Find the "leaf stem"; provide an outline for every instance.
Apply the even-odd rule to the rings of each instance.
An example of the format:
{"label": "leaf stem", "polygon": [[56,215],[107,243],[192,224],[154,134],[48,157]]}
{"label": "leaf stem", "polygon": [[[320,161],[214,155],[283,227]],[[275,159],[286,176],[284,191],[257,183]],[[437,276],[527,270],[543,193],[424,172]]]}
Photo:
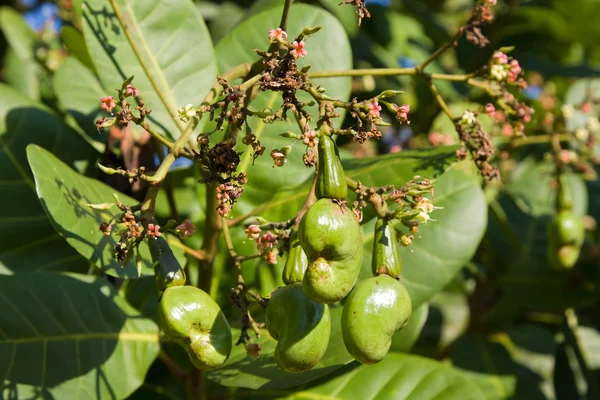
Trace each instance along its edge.
{"label": "leaf stem", "polygon": [[293,0],[285,0],[284,6],[279,27],[280,28],[285,31],[287,28],[287,23],[289,14]]}

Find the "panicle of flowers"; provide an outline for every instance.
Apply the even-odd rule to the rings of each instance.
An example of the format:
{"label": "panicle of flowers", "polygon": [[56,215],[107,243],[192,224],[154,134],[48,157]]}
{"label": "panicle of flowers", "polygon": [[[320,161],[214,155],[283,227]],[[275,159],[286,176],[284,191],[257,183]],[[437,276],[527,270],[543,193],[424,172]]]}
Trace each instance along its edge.
{"label": "panicle of flowers", "polygon": [[516,59],[510,57],[502,51],[495,51],[488,65],[489,71],[488,78],[492,80],[518,86],[525,89],[527,85],[525,80],[521,78],[523,71],[519,63]]}

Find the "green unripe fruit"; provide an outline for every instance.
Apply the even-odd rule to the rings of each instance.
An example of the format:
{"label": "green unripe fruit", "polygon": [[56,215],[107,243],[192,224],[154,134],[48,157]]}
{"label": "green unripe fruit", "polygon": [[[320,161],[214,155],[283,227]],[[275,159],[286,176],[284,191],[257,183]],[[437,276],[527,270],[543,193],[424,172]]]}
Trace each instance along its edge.
{"label": "green unripe fruit", "polygon": [[342,299],[352,290],[361,269],[363,247],[360,226],[352,212],[344,206],[340,205],[329,199],[319,199],[304,215],[299,226],[299,240],[308,259],[309,265],[304,275],[303,284],[304,291],[309,298],[320,303],[333,303]]}
{"label": "green unripe fruit", "polygon": [[229,325],[224,315],[216,302],[206,293],[198,288],[190,286],[177,286],[166,289],[160,300],[158,311],[158,319],[159,325],[166,335],[185,349],[188,353],[192,364],[199,369],[206,371],[220,367],[225,363],[231,353],[232,345],[232,337]]}
{"label": "green unripe fruit", "polygon": [[347,184],[345,178],[345,174],[339,157],[339,153],[334,141],[330,136],[322,135],[319,140],[318,147],[318,174],[315,189],[315,194],[318,199],[324,198],[337,199],[346,199],[347,195]]}
{"label": "green unripe fruit", "polygon": [[330,313],[327,305],[312,301],[304,294],[301,283],[295,283],[278,289],[273,293],[268,303],[266,313],[266,323],[269,333],[277,342],[274,356],[279,368],[287,372],[298,373],[304,372],[315,366],[321,359],[325,353],[329,342],[331,327]]}
{"label": "green unripe fruit", "polygon": [[153,262],[155,278],[155,283],[160,293],[171,286],[180,286],[185,285],[186,280],[186,276],[184,271],[175,257],[166,240],[162,236],[155,239],[149,239],[148,244]]}
{"label": "green unripe fruit", "polygon": [[300,244],[297,230],[293,230],[290,236],[290,242],[287,260],[282,273],[282,279],[285,284],[290,284],[298,282],[302,282],[308,264],[308,260]]}
{"label": "green unripe fruit", "polygon": [[342,316],[342,334],[345,345],[350,354],[360,363],[371,364],[381,361],[389,351],[394,333],[405,326],[412,312],[412,306],[410,297],[406,289],[401,283],[387,275],[381,275],[364,280],[359,283],[350,295],[344,305]]}
{"label": "green unripe fruit", "polygon": [[400,246],[397,241],[395,229],[389,220],[383,219],[378,219],[375,225],[372,265],[372,269],[373,275],[379,275],[386,274],[394,278],[399,278],[402,268],[402,263],[400,253]]}
{"label": "green unripe fruit", "polygon": [[569,269],[573,267],[579,258],[580,250],[585,238],[585,230],[583,220],[581,217],[568,210],[561,210],[553,219],[548,227],[548,249],[547,254],[548,260],[553,268],[558,269]]}

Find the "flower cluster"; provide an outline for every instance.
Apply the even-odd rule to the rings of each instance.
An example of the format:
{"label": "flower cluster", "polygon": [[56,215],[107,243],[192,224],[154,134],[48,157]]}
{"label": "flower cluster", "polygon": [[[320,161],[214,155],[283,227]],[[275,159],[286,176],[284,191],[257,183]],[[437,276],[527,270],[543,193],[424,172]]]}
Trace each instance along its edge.
{"label": "flower cluster", "polygon": [[522,88],[526,88],[527,85],[525,81],[521,76],[523,71],[516,59],[510,58],[504,53],[500,51],[496,51],[493,55],[488,65],[489,71],[489,79],[500,82],[506,82],[510,84],[516,85]]}
{"label": "flower cluster", "polygon": [[268,264],[277,264],[278,249],[274,247],[279,243],[279,237],[271,232],[272,231],[267,231],[261,236],[257,240],[257,247],[259,251],[262,255],[263,260]]}
{"label": "flower cluster", "polygon": [[216,189],[216,197],[218,201],[217,212],[218,210],[219,215],[224,216],[228,215],[232,208],[234,203],[238,200],[242,193],[244,189],[236,184],[231,182],[220,184]]}

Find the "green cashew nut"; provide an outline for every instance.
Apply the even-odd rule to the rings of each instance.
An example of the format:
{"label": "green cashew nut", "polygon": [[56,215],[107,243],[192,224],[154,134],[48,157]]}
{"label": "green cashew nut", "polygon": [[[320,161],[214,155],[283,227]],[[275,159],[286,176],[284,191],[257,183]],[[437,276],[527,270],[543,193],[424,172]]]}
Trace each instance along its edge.
{"label": "green cashew nut", "polygon": [[272,295],[268,303],[266,313],[266,325],[271,336],[278,341],[275,351],[275,359],[280,369],[288,372],[297,373],[305,372],[313,367],[321,360],[328,346],[331,328],[331,322],[329,309],[327,305],[312,301],[304,294],[301,283],[295,283],[277,289]]}
{"label": "green cashew nut", "polygon": [[350,354],[361,363],[372,364],[381,361],[389,351],[394,333],[405,326],[412,312],[412,306],[410,297],[404,286],[398,281],[387,275],[381,275],[361,281],[353,291],[344,305],[342,316],[342,334],[345,345]]}
{"label": "green cashew nut", "polygon": [[282,279],[285,284],[290,284],[298,282],[302,282],[308,264],[308,260],[300,244],[297,230],[293,230],[290,236],[290,243],[287,260],[282,273]]}
{"label": "green cashew nut", "polygon": [[324,198],[317,201],[304,215],[299,226],[299,238],[301,245],[307,256],[309,264],[304,276],[303,283],[304,292],[311,300],[327,304],[342,300],[352,289],[361,270],[363,246],[360,226],[352,212],[345,207],[329,199]]}
{"label": "green cashew nut", "polygon": [[581,248],[585,238],[585,230],[582,218],[578,216],[569,210],[561,210],[553,219],[548,227],[548,259],[552,267],[556,269],[569,269],[573,267],[578,260]]}
{"label": "green cashew nut", "polygon": [[171,286],[180,286],[185,285],[186,280],[186,276],[184,271],[175,257],[166,240],[162,237],[147,240],[153,262],[155,277],[155,283],[160,293]]}
{"label": "green cashew nut", "polygon": [[373,275],[379,275],[386,274],[394,278],[399,278],[402,268],[402,263],[400,253],[400,247],[397,241],[395,229],[389,220],[380,218],[376,223],[374,235],[374,241],[372,263],[372,269]]}
{"label": "green cashew nut", "polygon": [[232,345],[232,337],[229,325],[223,313],[215,301],[206,293],[198,288],[190,286],[175,286],[166,289],[160,301],[158,311],[158,319],[159,325],[166,335],[185,349],[188,353],[192,364],[199,369],[206,371],[220,367],[225,363],[231,353]]}
{"label": "green cashew nut", "polygon": [[315,189],[315,194],[318,199],[324,198],[337,199],[346,199],[347,195],[347,185],[344,172],[335,143],[331,137],[326,135],[321,135],[318,145],[318,174]]}

